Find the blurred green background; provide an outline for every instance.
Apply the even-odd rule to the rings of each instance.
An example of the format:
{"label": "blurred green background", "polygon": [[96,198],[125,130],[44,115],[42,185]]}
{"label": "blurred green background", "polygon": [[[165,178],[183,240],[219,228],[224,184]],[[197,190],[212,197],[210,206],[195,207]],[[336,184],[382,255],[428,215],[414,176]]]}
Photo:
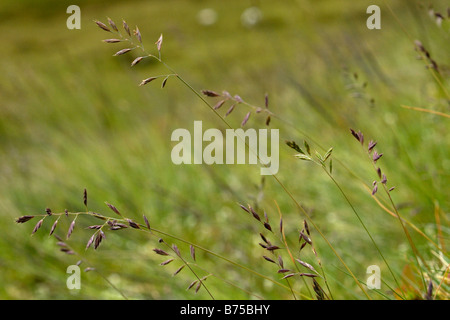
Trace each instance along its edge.
{"label": "blurred green background", "polygon": [[[204,126],[225,129],[223,122],[178,80],[171,77],[163,90],[158,81],[139,87],[141,79],[168,72],[165,68],[150,58],[130,69],[135,52],[117,57],[111,56],[124,45],[101,43],[102,39],[115,38],[96,26],[93,20],[107,21],[108,16],[119,25],[124,18],[133,29],[137,24],[147,51],[157,53],[154,43],[163,33],[162,58],[197,90],[206,89],[240,95],[246,102],[263,107],[265,93],[269,94],[270,110],[291,124],[273,118],[270,127],[280,129],[280,179],[307,211],[358,278],[365,283],[367,266],[380,265],[384,281],[395,287],[389,273],[341,192],[317,165],[296,160],[284,140],[307,141],[321,153],[333,146],[333,175],[351,201],[399,278],[414,261],[408,242],[398,222],[377,204],[363,185],[370,187],[376,175],[360,146],[349,133],[349,127],[363,132],[367,140],[378,140],[377,149],[385,155],[379,163],[388,178],[388,186],[397,186],[393,197],[402,215],[426,234],[441,249],[448,247],[450,178],[449,118],[402,108],[402,104],[450,114],[448,76],[450,45],[446,1],[389,1],[392,11],[381,1],[293,0],[279,1],[77,1],[3,1],[0,5],[0,31],[2,36],[0,94],[0,299],[122,299],[110,283],[131,299],[209,299],[206,291],[185,290],[195,278],[186,268],[176,278],[171,275],[180,265],[178,260],[162,268],[162,258],[151,250],[159,246],[158,237],[131,230],[111,231],[97,251],[83,249],[92,232],[83,228],[99,222],[92,218],[80,216],[69,244],[84,256],[98,272],[82,273],[82,290],[68,290],[66,268],[80,259],[60,252],[54,238],[48,236],[52,224],[47,219],[39,232],[30,237],[36,218],[20,226],[13,221],[24,214],[44,214],[47,206],[55,212],[83,211],[83,188],[87,188],[89,210],[113,216],[103,202],[112,203],[126,216],[142,223],[144,213],[155,228],[196,243],[281,283],[276,266],[264,260],[259,235],[264,230],[236,204],[248,204],[266,211],[273,225],[278,226],[277,202],[282,212],[288,241],[298,249],[297,237],[304,218],[277,182],[270,175],[262,181],[258,165],[174,165],[171,161],[171,132],[179,127],[193,130],[193,120],[202,120]],[[250,299],[256,296],[268,299],[292,299],[290,291],[203,252],[197,250],[198,274],[214,273],[205,283],[217,299]],[[311,233],[335,298],[347,299],[366,298],[314,228]],[[422,236],[410,229],[415,243],[434,271],[439,275],[449,258]],[[436,78],[414,48],[415,39],[420,40],[441,69]],[[366,8],[373,3],[381,7],[382,30],[368,30]],[[68,30],[66,8],[73,3],[81,7],[81,30]],[[248,109],[241,105],[226,119],[237,129]],[[264,115],[251,115],[248,127],[264,128]],[[300,257],[317,268],[317,259],[305,248]],[[64,236],[71,220],[62,218],[55,233]],[[295,289],[307,296],[312,296],[301,280],[292,282]],[[166,236],[166,243],[177,243],[184,256],[189,256],[189,247]],[[430,11],[443,13],[445,19],[440,23]],[[389,206],[385,195],[379,191],[380,202]],[[385,283],[380,291],[393,298]],[[219,279],[222,278],[239,285],[244,291]],[[384,297],[376,292],[368,292],[375,299]],[[416,285],[403,279],[408,287]]]}

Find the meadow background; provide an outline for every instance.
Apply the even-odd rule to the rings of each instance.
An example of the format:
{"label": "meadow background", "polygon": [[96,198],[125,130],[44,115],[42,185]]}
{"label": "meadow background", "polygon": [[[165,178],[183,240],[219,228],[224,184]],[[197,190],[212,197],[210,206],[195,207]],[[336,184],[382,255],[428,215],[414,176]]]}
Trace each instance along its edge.
{"label": "meadow background", "polygon": [[[55,239],[48,236],[51,224],[47,221],[37,233],[30,237],[36,219],[19,226],[14,219],[25,214],[44,214],[47,206],[55,212],[83,211],[83,189],[87,188],[89,210],[113,216],[104,202],[112,203],[126,216],[142,223],[144,213],[152,226],[209,249],[281,283],[276,267],[262,258],[266,251],[258,245],[261,226],[237,205],[249,204],[267,213],[273,225],[278,226],[277,202],[283,215],[287,238],[295,249],[304,217],[273,177],[261,177],[258,165],[174,165],[171,161],[171,132],[178,128],[193,129],[193,120],[202,120],[205,127],[225,129],[224,124],[191,92],[173,77],[162,90],[158,81],[139,88],[140,80],[167,71],[159,64],[149,59],[130,69],[135,53],[113,57],[122,44],[104,44],[100,40],[113,37],[97,27],[93,21],[112,19],[119,25],[124,18],[132,28],[139,27],[146,50],[156,53],[155,41],[164,34],[162,54],[165,61],[199,91],[206,89],[240,95],[246,102],[264,107],[264,94],[268,93],[270,110],[291,124],[273,118],[270,127],[280,129],[280,179],[309,213],[357,277],[365,284],[367,266],[379,265],[385,282],[396,288],[389,273],[341,192],[318,166],[293,158],[294,152],[283,143],[287,139],[302,144],[304,138],[321,153],[333,146],[333,175],[359,213],[410,298],[423,298],[423,287],[414,270],[415,260],[399,222],[378,204],[390,207],[386,195],[379,191],[375,198],[371,196],[372,181],[378,179],[360,144],[350,135],[349,127],[363,132],[366,140],[375,139],[384,157],[378,162],[394,190],[392,194],[401,214],[429,238],[409,229],[416,246],[428,264],[436,288],[448,264],[450,185],[449,117],[402,108],[403,104],[449,114],[449,27],[446,1],[389,1],[392,13],[383,1],[290,0],[282,1],[76,1],[2,1],[0,5],[0,32],[2,36],[0,98],[0,299],[122,299],[115,287],[131,299],[210,299],[206,291],[185,290],[195,277],[185,269],[175,277],[171,275],[180,265],[177,261],[162,267],[163,258],[153,252],[159,236],[127,229],[109,233],[98,250],[83,250],[91,232],[83,228],[98,221],[81,216],[69,243],[83,255],[98,272],[82,273],[82,290],[68,290],[66,268],[80,258],[60,252]],[[268,299],[292,299],[291,292],[240,268],[197,250],[198,273],[215,273],[206,283],[216,299],[247,299],[261,297]],[[362,299],[366,298],[315,229],[310,230],[335,299]],[[382,9],[382,30],[368,30],[366,8],[375,3]],[[66,29],[67,7],[73,3],[81,6],[81,30]],[[439,74],[426,67],[427,62],[418,58],[413,40],[420,40],[439,66]],[[257,7],[262,17],[254,24],[243,23],[242,12],[251,7]],[[237,129],[248,109],[241,105],[226,119]],[[217,14],[214,23],[206,26],[198,14],[208,7]],[[368,291],[373,299],[395,298],[384,282],[380,292]],[[265,117],[252,115],[246,126],[265,129]],[[315,297],[300,279],[292,282],[295,289],[308,297]],[[306,248],[301,258],[317,268],[317,258]],[[64,236],[71,220],[61,219],[56,233]],[[184,255],[189,256],[189,247],[166,236],[166,243],[176,243]],[[444,19],[440,25],[430,10],[442,13]],[[241,286],[243,291],[223,281],[221,277]],[[444,280],[442,289],[449,289]]]}

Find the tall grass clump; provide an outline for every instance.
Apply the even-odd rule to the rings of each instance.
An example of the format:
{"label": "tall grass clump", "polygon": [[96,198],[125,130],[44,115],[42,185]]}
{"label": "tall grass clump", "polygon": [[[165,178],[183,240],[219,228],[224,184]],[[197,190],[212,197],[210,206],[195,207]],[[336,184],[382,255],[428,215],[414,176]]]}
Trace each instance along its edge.
{"label": "tall grass clump", "polygon": [[[77,265],[85,264],[84,272],[97,272],[123,299],[129,297],[125,290],[112,283],[84,254],[89,250],[99,251],[110,239],[117,240],[116,234],[130,231],[142,233],[153,246],[152,253],[157,257],[159,265],[168,270],[167,274],[173,276],[191,293],[203,292],[205,298],[213,299],[222,298],[221,287],[228,285],[247,298],[265,299],[264,292],[254,289],[249,283],[233,280],[234,273],[244,274],[278,290],[280,298],[325,300],[330,299],[342,299],[342,292],[349,291],[351,296],[361,299],[449,299],[449,267],[445,241],[448,236],[446,208],[441,208],[438,202],[434,203],[435,229],[437,236],[431,236],[403,213],[395,192],[403,187],[395,182],[395,174],[388,166],[394,162],[404,161],[396,158],[392,151],[379,151],[386,143],[387,130],[376,130],[376,135],[367,141],[366,134],[347,123],[335,124],[345,127],[344,140],[356,139],[359,145],[348,144],[350,158],[334,146],[323,146],[324,142],[303,130],[301,125],[291,121],[291,117],[272,107],[271,95],[264,92],[257,103],[248,102],[243,93],[233,94],[228,91],[211,88],[196,89],[193,84],[170,65],[164,58],[164,35],[159,35],[149,51],[139,27],[131,28],[125,20],[118,24],[108,17],[106,22],[95,21],[96,25],[109,35],[103,42],[115,47],[113,57],[133,55],[128,62],[131,68],[139,68],[144,60],[152,60],[165,68],[166,72],[148,75],[137,84],[146,89],[157,83],[162,90],[176,81],[189,91],[215,118],[225,128],[233,128],[232,122],[242,127],[257,126],[271,127],[275,125],[283,128],[287,162],[294,162],[293,167],[306,168],[321,178],[319,182],[325,185],[352,215],[355,229],[361,232],[385,269],[382,279],[384,290],[369,288],[364,273],[355,270],[355,263],[350,263],[352,252],[347,252],[332,234],[332,222],[328,225],[309,207],[310,200],[298,194],[290,181],[300,179],[291,165],[287,173],[275,174],[262,180],[257,195],[247,199],[235,199],[233,213],[248,224],[251,241],[242,241],[249,249],[233,245],[232,252],[251,252],[259,257],[261,265],[248,265],[245,258],[237,254],[232,257],[210,248],[210,243],[197,243],[171,231],[169,226],[154,226],[151,215],[143,214],[138,221],[136,213],[105,202],[107,213],[90,210],[88,206],[88,192],[85,188],[81,196],[84,210],[80,211],[45,209],[45,213],[22,216],[16,219],[17,224],[36,222],[30,234],[35,235],[47,224],[61,251],[69,255],[77,256]],[[445,75],[440,64],[418,39],[410,43],[429,74],[437,93],[436,104],[449,108],[449,98]],[[407,261],[398,261],[378,233],[383,226],[372,225],[372,218],[365,208],[384,214],[383,221],[399,233],[403,242],[408,245],[406,257]],[[378,116],[377,101],[366,92],[367,83],[360,86],[358,73],[353,73],[347,86],[357,98],[365,99],[373,118]],[[434,121],[448,121],[448,112],[405,105],[403,109],[417,113],[415,117],[434,116]],[[81,249],[71,245],[72,236],[77,231],[86,233],[86,241]],[[269,194],[263,193],[264,185],[271,178],[276,188]],[[358,242],[348,233],[336,237],[350,242],[350,248]],[[355,203],[356,197],[363,197],[367,205],[363,207]],[[413,160],[418,150],[406,150],[407,157]],[[316,201],[328,201],[327,194],[319,194]],[[361,191],[354,195],[351,186],[354,182]],[[271,200],[263,202],[258,195],[263,194]],[[315,182],[305,181],[306,188]],[[256,153],[247,143],[248,151]],[[211,229],[224,227],[219,223]],[[232,235],[239,238],[240,232]],[[391,160],[384,164],[386,157]]]}

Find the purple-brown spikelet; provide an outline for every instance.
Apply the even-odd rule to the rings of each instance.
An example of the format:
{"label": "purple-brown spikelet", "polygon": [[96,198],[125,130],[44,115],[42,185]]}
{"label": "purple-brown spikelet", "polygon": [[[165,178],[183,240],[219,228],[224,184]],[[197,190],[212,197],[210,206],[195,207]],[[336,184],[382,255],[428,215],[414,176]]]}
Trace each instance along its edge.
{"label": "purple-brown spikelet", "polygon": [[268,241],[265,236],[261,233],[260,232],[260,236],[263,241],[268,244]]}
{"label": "purple-brown spikelet", "polygon": [[146,225],[149,231],[151,230],[149,222],[146,216],[144,215],[143,214],[143,218]]}
{"label": "purple-brown spikelet", "polygon": [[313,266],[299,259],[297,259],[295,260],[303,266],[311,270],[312,271],[316,272],[316,271]]}
{"label": "purple-brown spikelet", "polygon": [[156,79],[158,78],[155,77],[152,77],[142,80],[140,84],[138,85],[141,86],[145,85],[155,80]]}
{"label": "purple-brown spikelet", "polygon": [[318,300],[325,300],[325,293],[324,291],[316,280],[317,279],[313,278],[313,288],[316,294]]}
{"label": "purple-brown spikelet", "polygon": [[244,102],[242,98],[238,95],[235,95],[234,98],[234,100],[238,102],[239,103],[243,103]]}
{"label": "purple-brown spikelet", "polygon": [[379,154],[378,153],[377,151],[374,151],[372,159],[374,160],[372,161],[376,163],[383,155],[383,153]]}
{"label": "purple-brown spikelet", "polygon": [[75,223],[75,218],[71,223],[69,227],[68,232],[66,238],[69,239],[69,238],[73,232],[74,231]]}
{"label": "purple-brown spikelet", "polygon": [[362,146],[364,143],[364,136],[361,131],[358,131],[358,135],[359,141],[361,144]]}
{"label": "purple-brown spikelet", "polygon": [[153,250],[156,254],[161,255],[168,256],[169,254],[165,251],[163,250],[158,248],[154,248]]}
{"label": "purple-brown spikelet", "polygon": [[260,216],[256,213],[252,207],[250,207],[250,210],[253,216],[256,220],[261,221],[261,220]]}
{"label": "purple-brown spikelet", "polygon": [[95,232],[90,238],[87,243],[86,245],[86,249],[88,249],[92,244],[93,243],[96,236]]}
{"label": "purple-brown spikelet", "polygon": [[225,100],[221,100],[215,104],[213,108],[215,110],[216,110],[223,106],[223,104],[227,101]]}
{"label": "purple-brown spikelet", "polygon": [[375,146],[376,146],[377,142],[375,142],[372,140],[370,140],[368,146],[368,151],[370,154]]}
{"label": "purple-brown spikelet", "polygon": [[111,209],[111,210],[117,214],[117,215],[122,216],[118,209],[113,205],[107,202],[104,203]]}
{"label": "purple-brown spikelet", "polygon": [[284,268],[284,262],[280,254],[278,257],[278,264],[282,267],[280,268]]}
{"label": "purple-brown spikelet", "polygon": [[272,259],[266,256],[263,256],[263,257],[265,260],[275,264],[277,263]]}
{"label": "purple-brown spikelet", "polygon": [[297,275],[302,276],[304,276],[312,278],[318,277],[318,276],[317,274],[305,273],[301,273]]}
{"label": "purple-brown spikelet", "polygon": [[374,186],[372,192],[372,196],[373,196],[377,193],[378,189],[378,186],[376,182],[375,181]]}
{"label": "purple-brown spikelet", "polygon": [[131,36],[131,33],[128,25],[124,19],[123,22],[122,20],[124,30],[126,31],[129,36]]}
{"label": "purple-brown spikelet", "polygon": [[162,82],[161,87],[162,88],[164,88],[166,84],[169,77],[168,75],[167,78],[166,76]]}
{"label": "purple-brown spikelet", "polygon": [[265,222],[263,224],[266,229],[270,231],[272,231],[272,229],[269,223]]}
{"label": "purple-brown spikelet", "polygon": [[300,233],[301,239],[302,237],[304,241],[305,240],[309,245],[312,245],[312,240],[306,235],[302,232]]}
{"label": "purple-brown spikelet", "polygon": [[194,261],[196,260],[195,247],[191,245],[190,246],[190,252],[191,256]]}
{"label": "purple-brown spikelet", "polygon": [[229,115],[230,113],[231,115],[231,113],[234,109],[236,105],[237,104],[232,104],[231,106],[227,111],[225,115],[225,117]]}
{"label": "purple-brown spikelet", "polygon": [[113,56],[117,56],[125,54],[131,51],[133,49],[131,48],[125,48],[123,49],[122,49],[116,52]]}
{"label": "purple-brown spikelet", "polygon": [[108,23],[111,27],[111,28],[117,32],[118,32],[118,29],[114,21],[108,17],[108,19],[107,17]]}
{"label": "purple-brown spikelet", "polygon": [[105,31],[110,32],[112,31],[103,23],[99,21],[95,20],[94,21],[97,25],[97,26]]}
{"label": "purple-brown spikelet", "polygon": [[195,280],[192,282],[191,283],[188,287],[187,290],[191,289],[198,281],[199,280]]}
{"label": "purple-brown spikelet", "polygon": [[205,96],[212,97],[216,97],[221,96],[221,95],[215,92],[216,91],[208,90],[203,90],[201,91]]}
{"label": "purple-brown spikelet", "polygon": [[202,283],[200,282],[196,285],[195,292],[196,293],[200,290]]}
{"label": "purple-brown spikelet", "polygon": [[97,230],[103,227],[101,226],[103,225],[90,225],[92,226],[88,226],[87,229],[92,229]]}
{"label": "purple-brown spikelet", "polygon": [[164,266],[170,263],[175,259],[172,258],[170,259],[169,259],[159,264],[162,266]]}
{"label": "purple-brown spikelet", "polygon": [[61,248],[60,251],[65,253],[69,255],[72,255],[76,253],[72,250],[68,248]]}
{"label": "purple-brown spikelet", "polygon": [[132,61],[131,66],[133,66],[137,64],[144,59],[142,58],[144,57],[138,57],[136,58]]}
{"label": "purple-brown spikelet", "polygon": [[229,99],[233,100],[233,97],[232,96],[228,91],[224,90],[222,92],[222,96],[223,96],[227,99]]}
{"label": "purple-brown spikelet", "polygon": [[85,207],[87,207],[87,192],[86,187],[83,192],[83,202]]}
{"label": "purple-brown spikelet", "polygon": [[163,37],[162,33],[159,38],[155,43],[157,45],[157,49],[160,53],[162,47]]}
{"label": "purple-brown spikelet", "polygon": [[126,220],[130,226],[131,227],[135,229],[140,229],[140,226],[132,220],[130,219],[126,219]]}
{"label": "purple-brown spikelet", "polygon": [[173,274],[173,276],[175,276],[180,272],[183,270],[186,265],[183,265],[179,267]]}
{"label": "purple-brown spikelet", "polygon": [[25,215],[20,217],[15,220],[16,223],[24,223],[34,218],[34,216],[32,215]]}
{"label": "purple-brown spikelet", "polygon": [[351,133],[355,138],[356,139],[359,141],[359,137],[357,133],[352,129],[350,128]]}
{"label": "purple-brown spikelet", "polygon": [[427,293],[425,295],[425,299],[428,300],[433,300],[433,295],[432,297],[433,289],[433,283],[431,279],[430,279],[427,286]]}
{"label": "purple-brown spikelet", "polygon": [[58,223],[58,219],[57,221],[56,219],[52,226],[49,235],[52,235],[54,232]]}
{"label": "purple-brown spikelet", "polygon": [[173,251],[180,257],[181,257],[181,254],[178,248],[174,243],[172,246]]}
{"label": "purple-brown spikelet", "polygon": [[286,273],[292,271],[288,269],[280,269],[276,272],[279,273]]}
{"label": "purple-brown spikelet", "polygon": [[134,31],[134,33],[139,42],[142,44],[142,37],[138,27],[137,25],[136,28]]}
{"label": "purple-brown spikelet", "polygon": [[248,122],[251,112],[248,112],[244,118],[241,124],[241,127],[244,127],[247,122]]}
{"label": "purple-brown spikelet", "polygon": [[309,226],[306,220],[303,221],[305,231],[307,232],[307,235],[311,235],[310,234]]}
{"label": "purple-brown spikelet", "polygon": [[264,216],[265,222],[269,222],[268,216],[266,211],[264,211]]}
{"label": "purple-brown spikelet", "polygon": [[42,220],[39,220],[37,224],[35,226],[32,232],[32,234],[36,233],[37,231],[42,225],[44,219],[40,219]]}
{"label": "purple-brown spikelet", "polygon": [[103,239],[106,238],[106,237],[103,231],[101,230],[99,230],[95,239],[94,246],[95,251],[99,246]]}
{"label": "purple-brown spikelet", "polygon": [[356,132],[356,131],[350,128],[351,133],[355,138],[356,139],[363,145],[364,143],[364,136],[361,131]]}
{"label": "purple-brown spikelet", "polygon": [[250,213],[249,209],[247,209],[244,205],[240,204],[239,205],[242,209],[248,213]]}
{"label": "purple-brown spikelet", "polygon": [[113,39],[106,39],[102,40],[103,42],[108,43],[117,43],[122,41],[121,39],[117,39],[111,38]]}

